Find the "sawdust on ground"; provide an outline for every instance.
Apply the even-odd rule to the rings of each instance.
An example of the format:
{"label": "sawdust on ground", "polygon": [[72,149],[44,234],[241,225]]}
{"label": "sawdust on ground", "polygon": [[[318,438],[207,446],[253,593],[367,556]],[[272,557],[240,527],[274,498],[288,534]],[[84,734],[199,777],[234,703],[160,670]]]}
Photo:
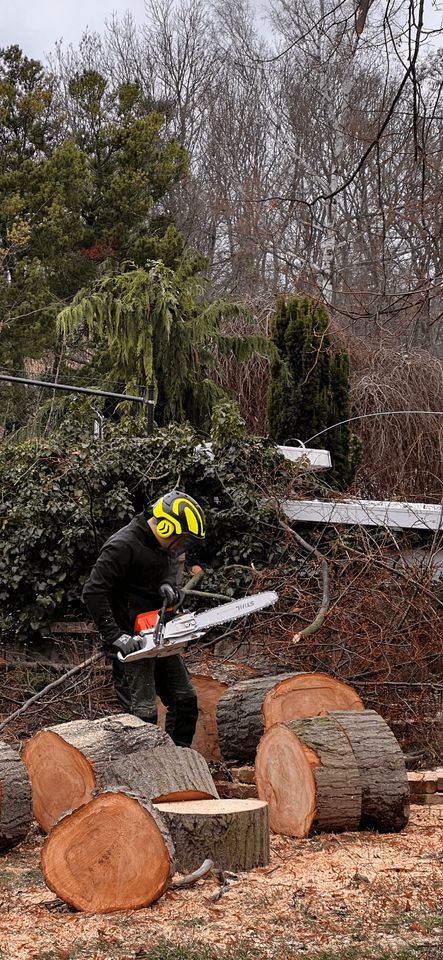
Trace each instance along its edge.
{"label": "sawdust on ground", "polygon": [[35,830],[21,846],[0,858],[0,957],[4,960],[36,960],[43,957],[65,960],[73,958],[134,960],[163,940],[182,945],[200,943],[222,951],[240,944],[254,956],[275,960],[311,955],[315,950],[338,949],[348,945],[363,949],[365,944],[387,948],[443,943],[443,808],[413,806],[408,827],[398,834],[381,834],[371,831],[337,834],[324,834],[301,841],[274,835],[270,865],[228,878],[229,886],[218,900],[221,884],[213,874],[201,880],[193,888],[168,891],[158,902],[145,909],[102,915],[76,913],[58,901],[45,885],[39,869],[39,855],[44,838]]}

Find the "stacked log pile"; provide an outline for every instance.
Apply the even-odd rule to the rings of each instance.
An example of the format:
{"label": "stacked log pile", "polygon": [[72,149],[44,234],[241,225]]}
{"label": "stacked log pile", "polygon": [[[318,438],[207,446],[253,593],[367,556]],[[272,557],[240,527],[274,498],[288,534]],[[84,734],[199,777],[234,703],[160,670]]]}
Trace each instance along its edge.
{"label": "stacked log pile", "polygon": [[[31,736],[19,754],[5,745],[0,750],[0,848],[15,844],[27,834],[32,814],[42,830],[48,834],[42,850],[41,867],[48,887],[76,909],[99,913],[148,906],[168,888],[174,872],[195,872],[208,857],[219,869],[246,870],[269,863],[269,830],[302,838],[321,830],[354,830],[372,826],[382,830],[400,830],[408,822],[410,789],[403,756],[394,735],[379,715],[365,706],[351,687],[321,673],[295,673],[262,678],[252,677],[211,692],[212,732],[207,752],[221,751],[224,771],[231,760],[256,764],[238,769],[244,794],[219,793],[205,758],[197,750],[177,747],[163,730],[126,714],[50,726]],[[443,781],[436,779],[433,794],[426,778],[427,797],[443,790]]]}
{"label": "stacked log pile", "polygon": [[47,836],[42,850],[41,867],[47,885],[59,897],[77,909],[97,913],[148,906],[166,890],[175,871],[184,872],[194,871],[208,858],[223,869],[247,870],[269,863],[269,827],[267,802],[260,800],[237,799],[226,801],[220,799],[205,759],[194,750],[175,746],[169,736],[157,727],[123,713],[93,721],[76,721],[41,730],[27,742],[15,760],[28,784],[30,817],[32,784],[34,817]]}

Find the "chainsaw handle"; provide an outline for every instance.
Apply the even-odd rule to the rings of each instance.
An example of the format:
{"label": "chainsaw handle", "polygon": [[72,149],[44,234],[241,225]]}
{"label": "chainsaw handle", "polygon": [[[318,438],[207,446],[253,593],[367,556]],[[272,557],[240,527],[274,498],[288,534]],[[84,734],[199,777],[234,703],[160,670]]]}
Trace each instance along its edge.
{"label": "chainsaw handle", "polygon": [[167,604],[167,600],[164,598],[161,608],[159,612],[157,621],[154,629],[153,636],[153,641],[156,646],[161,644],[163,634],[165,625],[166,618]]}

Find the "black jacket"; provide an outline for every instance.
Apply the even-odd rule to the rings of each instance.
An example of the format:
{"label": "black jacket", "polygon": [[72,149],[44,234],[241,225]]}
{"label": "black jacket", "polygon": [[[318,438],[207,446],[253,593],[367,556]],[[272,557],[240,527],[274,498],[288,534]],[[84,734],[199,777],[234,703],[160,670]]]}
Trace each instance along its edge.
{"label": "black jacket", "polygon": [[82,598],[106,644],[110,645],[123,633],[132,633],[136,616],[140,613],[160,608],[161,602],[158,590],[163,582],[175,584],[177,579],[178,561],[160,547],[148,525],[146,515],[142,513],[137,515],[131,522],[111,536],[104,545],[83,589]]}

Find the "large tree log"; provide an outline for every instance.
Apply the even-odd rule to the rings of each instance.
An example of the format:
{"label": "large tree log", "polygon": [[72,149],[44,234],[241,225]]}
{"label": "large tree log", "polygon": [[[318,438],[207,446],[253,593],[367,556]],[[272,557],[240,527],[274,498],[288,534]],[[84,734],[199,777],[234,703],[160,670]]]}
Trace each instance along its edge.
{"label": "large tree log", "polygon": [[225,759],[254,760],[256,748],[264,731],[277,722],[321,715],[331,710],[364,710],[363,703],[351,686],[322,673],[309,672],[277,675],[242,681],[231,687],[219,700],[217,710],[217,725],[221,752]]}
{"label": "large tree log", "polygon": [[181,748],[173,745],[153,748],[141,748],[135,753],[112,762],[102,761],[93,764],[97,790],[105,790],[110,785],[117,784],[154,802],[167,802],[220,798],[206,762],[200,754],[190,748]]}
{"label": "large tree log", "polygon": [[381,716],[371,709],[359,713],[338,711],[330,714],[345,733],[350,743],[358,766],[362,789],[362,825],[373,826],[383,830],[400,830],[408,823],[410,808],[410,792],[404,756],[393,733]]}
{"label": "large tree log", "polygon": [[361,815],[361,784],[357,764],[348,738],[332,717],[324,716],[275,724],[262,736],[257,751],[255,770],[258,795],[269,803],[270,825],[274,832],[297,837],[305,837],[313,830],[353,830],[358,828]]}
{"label": "large tree log", "polygon": [[174,850],[168,830],[148,800],[115,790],[101,794],[59,821],[46,839],[41,853],[41,868],[46,884],[57,896],[78,910],[97,913],[146,907],[161,896],[167,888],[174,871]]}
{"label": "large tree log", "polygon": [[0,741],[0,850],[5,851],[15,846],[25,838],[30,828],[32,821],[32,794],[27,770],[18,753],[7,743]]}
{"label": "large tree log", "polygon": [[64,812],[75,809],[90,800],[96,785],[94,765],[103,761],[109,762],[131,754],[141,747],[154,747],[173,744],[171,738],[157,727],[131,715],[119,714],[93,721],[81,720],[58,725],[39,731],[22,748],[22,758],[27,767],[32,788],[34,818],[46,833]]}
{"label": "large tree log", "polygon": [[269,861],[269,828],[267,804],[259,800],[210,800],[204,801],[177,803],[163,803],[154,805],[166,822],[171,834],[175,849],[177,869],[183,873],[193,872],[207,857],[223,869],[238,870],[249,870],[257,866],[266,865]]}

